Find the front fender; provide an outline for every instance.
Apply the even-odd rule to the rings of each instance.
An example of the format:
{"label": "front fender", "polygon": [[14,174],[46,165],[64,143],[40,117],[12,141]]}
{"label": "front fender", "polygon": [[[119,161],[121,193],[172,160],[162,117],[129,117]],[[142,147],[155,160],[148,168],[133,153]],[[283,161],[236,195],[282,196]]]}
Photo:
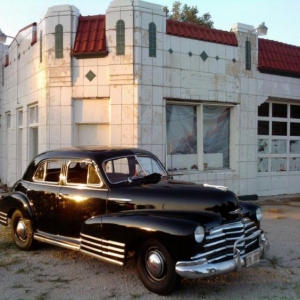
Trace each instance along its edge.
{"label": "front fender", "polygon": [[[138,212],[131,212],[112,214],[91,218],[85,222],[82,229],[82,233],[91,236],[120,243],[125,244],[127,250],[136,250],[142,242],[149,238],[154,238],[164,245],[171,255],[176,260],[190,257],[202,247],[201,243],[196,243],[194,236],[194,231],[200,224],[199,219],[197,222],[194,218],[188,219],[186,213],[182,219],[176,214],[175,216],[169,213],[156,212]],[[210,223],[215,219],[210,218]],[[216,214],[209,213],[211,216]]]}
{"label": "front fender", "polygon": [[25,194],[24,194],[20,192],[11,192],[1,196],[0,201],[0,215],[1,213],[0,223],[5,226],[9,225],[8,224],[8,218],[11,218],[12,215],[15,210],[20,210],[24,217],[24,218],[29,219],[33,219],[34,214],[29,202],[29,201]]}

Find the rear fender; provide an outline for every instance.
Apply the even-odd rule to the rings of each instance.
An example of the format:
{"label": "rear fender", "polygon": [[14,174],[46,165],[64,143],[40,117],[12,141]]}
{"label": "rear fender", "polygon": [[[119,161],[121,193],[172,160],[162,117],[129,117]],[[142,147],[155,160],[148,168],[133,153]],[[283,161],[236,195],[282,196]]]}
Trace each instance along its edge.
{"label": "rear fender", "polygon": [[9,224],[8,223],[7,219],[12,217],[13,212],[16,210],[20,210],[20,211],[26,219],[33,219],[34,214],[29,202],[29,201],[25,194],[18,192],[10,192],[10,193],[3,195],[0,200],[0,202],[1,224],[6,226]]}

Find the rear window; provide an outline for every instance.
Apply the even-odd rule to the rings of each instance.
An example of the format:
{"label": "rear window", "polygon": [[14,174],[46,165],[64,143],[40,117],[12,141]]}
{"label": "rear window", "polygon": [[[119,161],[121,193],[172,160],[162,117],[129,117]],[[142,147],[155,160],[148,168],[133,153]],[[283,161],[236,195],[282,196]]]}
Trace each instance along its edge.
{"label": "rear window", "polygon": [[60,178],[61,168],[61,163],[58,161],[45,161],[38,167],[33,177],[34,182],[35,181],[42,182],[49,182],[58,183]]}

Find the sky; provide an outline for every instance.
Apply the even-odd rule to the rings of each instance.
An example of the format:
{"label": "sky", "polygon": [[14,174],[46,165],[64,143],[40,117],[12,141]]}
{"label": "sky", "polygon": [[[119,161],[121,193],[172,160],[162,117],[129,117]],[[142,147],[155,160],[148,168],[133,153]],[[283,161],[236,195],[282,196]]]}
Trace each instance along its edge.
{"label": "sky", "polygon": [[[197,6],[200,15],[209,12],[214,22],[214,28],[229,31],[234,23],[241,23],[258,27],[263,21],[268,28],[268,34],[264,38],[298,46],[300,46],[300,24],[299,20],[300,6],[300,0],[205,0],[181,0],[181,4],[186,4],[190,6]],[[105,14],[111,0],[0,0],[0,28],[6,35],[15,37],[21,29],[34,22],[39,23],[40,19],[46,14],[48,8],[55,5],[67,4],[77,6],[82,16],[102,14]],[[146,0],[149,2],[166,6],[171,10],[174,0]],[[7,44],[11,43],[12,39],[7,39]]]}

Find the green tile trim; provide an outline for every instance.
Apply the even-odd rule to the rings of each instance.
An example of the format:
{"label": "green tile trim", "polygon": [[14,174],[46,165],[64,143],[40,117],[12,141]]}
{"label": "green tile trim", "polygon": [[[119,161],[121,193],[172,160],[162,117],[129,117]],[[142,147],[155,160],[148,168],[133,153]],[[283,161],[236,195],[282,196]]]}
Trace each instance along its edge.
{"label": "green tile trim", "polygon": [[119,55],[125,55],[125,22],[122,20],[118,20],[116,24],[116,54]]}
{"label": "green tile trim", "polygon": [[63,26],[61,24],[57,24],[55,28],[55,58],[63,58]]}
{"label": "green tile trim", "polygon": [[204,50],[200,55],[200,56],[204,62],[207,60],[208,56]]}
{"label": "green tile trim", "polygon": [[149,57],[156,57],[156,26],[152,21],[149,25]]}
{"label": "green tile trim", "polygon": [[246,64],[245,66],[246,70],[251,70],[251,45],[250,41],[247,40],[245,46],[245,58]]}
{"label": "green tile trim", "polygon": [[90,82],[97,76],[90,70],[85,76]]}

